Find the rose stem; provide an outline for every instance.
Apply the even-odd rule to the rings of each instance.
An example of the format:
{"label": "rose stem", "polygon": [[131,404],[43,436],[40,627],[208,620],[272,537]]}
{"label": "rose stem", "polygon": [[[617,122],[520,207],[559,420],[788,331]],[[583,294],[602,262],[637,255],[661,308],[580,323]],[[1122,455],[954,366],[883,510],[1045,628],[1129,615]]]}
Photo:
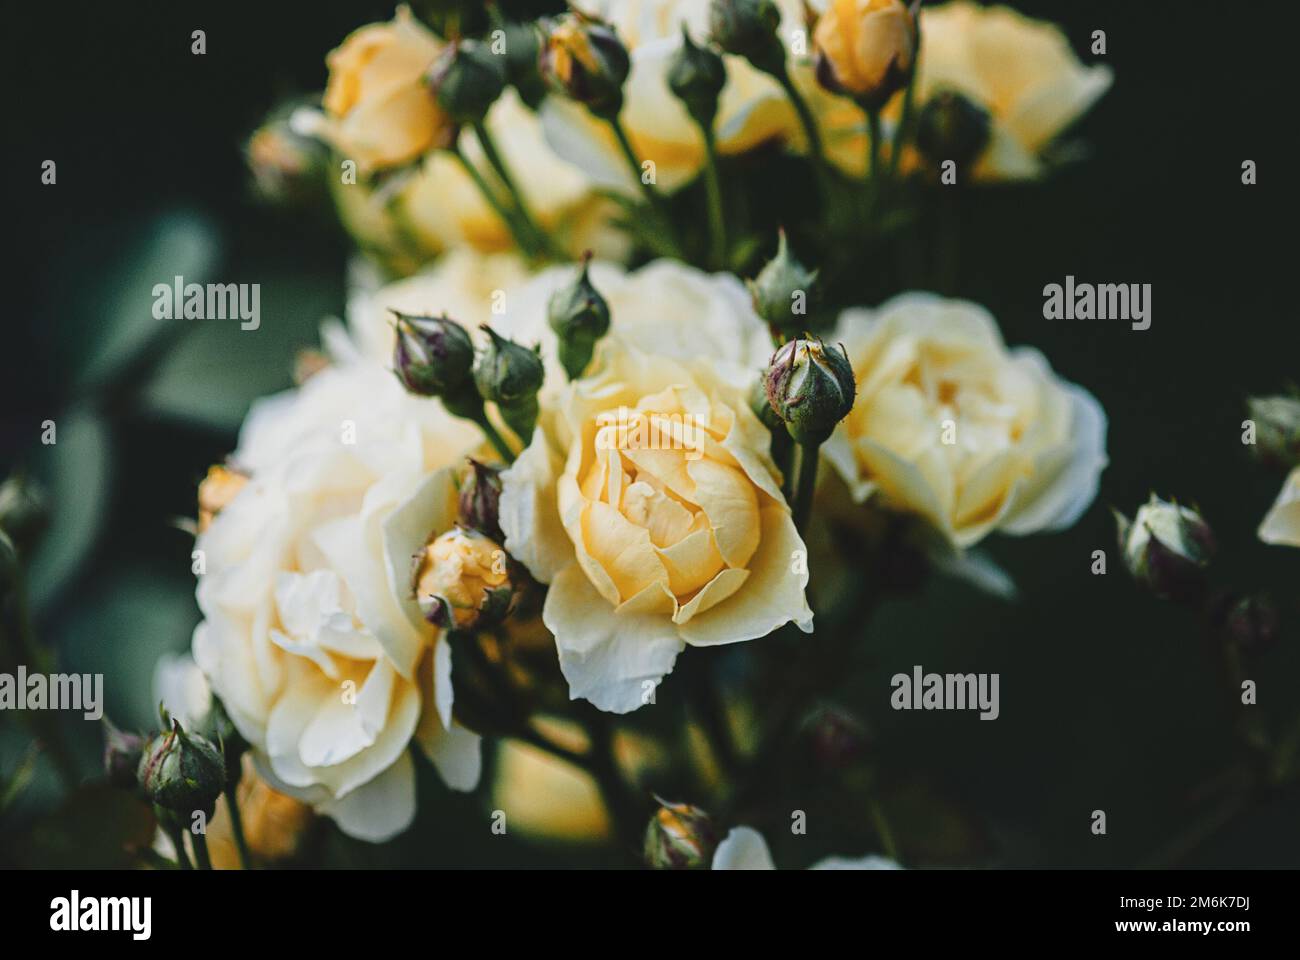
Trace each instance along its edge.
{"label": "rose stem", "polygon": [[556,249],[550,237],[539,229],[527,206],[522,193],[508,169],[497,148],[494,140],[483,123],[476,123],[473,128],[486,157],[510,193],[512,197],[521,222],[538,243],[538,249],[549,258],[556,260],[566,259],[563,253]]}
{"label": "rose stem", "polygon": [[245,836],[242,819],[236,796],[237,780],[236,783],[229,785],[225,793],[225,798],[232,825],[232,830],[235,840],[242,870],[251,870],[251,859]]}

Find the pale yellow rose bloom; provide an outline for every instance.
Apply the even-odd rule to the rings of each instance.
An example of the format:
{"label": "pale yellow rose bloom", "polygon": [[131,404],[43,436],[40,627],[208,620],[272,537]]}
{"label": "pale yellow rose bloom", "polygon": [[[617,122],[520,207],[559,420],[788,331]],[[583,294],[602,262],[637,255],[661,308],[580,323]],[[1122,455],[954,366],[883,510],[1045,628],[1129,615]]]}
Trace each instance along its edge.
{"label": "pale yellow rose bloom", "polygon": [[[333,195],[342,222],[361,247],[380,253],[408,273],[441,253],[465,247],[484,253],[512,251],[514,235],[461,164],[450,152],[438,150],[427,153],[416,169],[400,181],[374,190],[364,183],[333,183]],[[610,223],[617,207],[596,195],[593,183],[581,170],[555,154],[543,138],[541,122],[510,87],[493,105],[484,121],[539,227],[552,236],[560,248],[576,257],[588,249],[607,259],[624,259],[630,247],[626,236]],[[488,162],[472,130],[459,133],[458,147],[509,209],[512,199]]]}
{"label": "pale yellow rose bloom", "polygon": [[561,665],[573,698],[584,697],[603,710],[624,714],[653,700],[654,689],[686,645],[705,646],[759,638],[791,620],[810,632],[812,615],[804,594],[808,580],[803,542],[796,532],[768,451],[769,433],[748,408],[746,371],[701,359],[691,362],[642,352],[610,336],[601,342],[595,370],[567,387],[555,403],[551,430],[539,429],[529,447],[502,476],[501,522],[508,550],[549,586],[542,619],[555,636]]}
{"label": "pale yellow rose bloom", "polygon": [[299,388],[258,402],[250,412],[231,460],[249,478],[195,542],[204,564],[196,591],[203,618],[193,636],[194,658],[248,744],[259,774],[274,789],[309,804],[353,836],[377,842],[402,832],[415,814],[415,792],[410,743],[420,746],[451,787],[472,789],[479,775],[478,738],[451,720],[450,645],[421,615],[411,585],[411,558],[431,537],[451,528],[456,519],[455,471],[464,453],[482,443],[475,428],[446,414],[438,404],[407,395],[390,372],[355,355],[342,355]]}
{"label": "pale yellow rose bloom", "polygon": [[1029,348],[1007,349],[993,318],[977,304],[925,294],[903,294],[876,310],[854,309],[842,313],[834,339],[845,344],[859,388],[855,406],[822,450],[859,501],[875,495],[885,507],[921,516],[955,548],[968,548],[994,530],[1017,535],[1064,528],[1074,523],[1096,496],[1100,473],[1106,464],[1104,410],[1086,390],[1059,379],[1041,353]]}
{"label": "pale yellow rose bloom", "polygon": [[1300,467],[1296,467],[1289,475],[1276,501],[1265,517],[1258,531],[1261,540],[1270,544],[1300,547]]}
{"label": "pale yellow rose bloom", "polygon": [[[962,94],[991,114],[990,141],[973,170],[974,179],[986,181],[1032,179],[1044,174],[1043,152],[1108,90],[1114,78],[1110,67],[1103,64],[1086,65],[1079,61],[1063,31],[1054,24],[1029,18],[1006,6],[987,6],[963,0],[923,6],[920,16],[921,45],[917,69],[915,103],[918,110],[933,94],[949,89]],[[812,100],[830,161],[852,177],[865,173],[866,137],[865,116],[847,100],[816,93],[809,72],[795,78]],[[901,108],[901,96],[897,96],[885,111],[885,136],[890,139]],[[904,167],[918,161],[904,154]],[[813,6],[824,10],[829,0],[821,0]]]}
{"label": "pale yellow rose bloom", "polygon": [[[666,83],[673,58],[682,45],[681,27],[684,22],[696,42],[703,42],[708,33],[708,0],[596,0],[581,9],[610,22],[629,51],[631,70],[624,88],[624,104],[620,117],[639,159],[654,163],[655,184],[669,193],[691,181],[703,167],[706,156],[703,135]],[[721,93],[715,127],[718,151],[724,155],[741,154],[769,140],[784,140],[793,135],[796,116],[776,81],[752,67],[744,58],[726,55],[727,84]],[[631,193],[637,189],[636,181],[607,123],[592,116],[583,105],[552,95],[540,110],[546,137],[555,152],[584,170],[598,185]]]}
{"label": "pale yellow rose bloom", "polygon": [[405,164],[448,140],[454,127],[449,117],[441,110],[423,81],[424,75],[441,50],[442,42],[412,16],[408,7],[402,5],[391,22],[371,24],[358,29],[327,57],[329,77],[322,103],[328,119],[322,131],[328,141],[344,156],[366,171]]}

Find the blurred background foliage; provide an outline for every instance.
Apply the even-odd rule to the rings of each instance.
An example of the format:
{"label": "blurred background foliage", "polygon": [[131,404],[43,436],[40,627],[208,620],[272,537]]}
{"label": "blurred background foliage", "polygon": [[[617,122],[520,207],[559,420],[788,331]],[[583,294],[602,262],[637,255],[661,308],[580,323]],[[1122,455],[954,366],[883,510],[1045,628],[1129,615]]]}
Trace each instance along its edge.
{"label": "blurred background foliage", "polygon": [[[1019,10],[1062,23],[1084,60],[1091,30],[1105,29],[1116,84],[1077,131],[1094,152],[1045,184],[979,189],[959,196],[960,268],[950,291],[988,305],[1011,343],[1039,346],[1062,375],[1091,389],[1110,415],[1110,465],[1096,506],[1069,532],[987,545],[1021,587],[1013,605],[945,580],[880,608],[834,699],[867,721],[875,750],[894,773],[885,801],[913,861],[1129,866],[1195,825],[1194,788],[1230,762],[1235,750],[1211,652],[1189,614],[1139,593],[1119,570],[1108,503],[1130,512],[1152,490],[1199,504],[1220,538],[1219,571],[1239,585],[1268,587],[1283,603],[1283,642],[1255,667],[1261,709],[1280,724],[1297,710],[1300,551],[1262,546],[1253,532],[1282,480],[1250,462],[1240,442],[1245,397],[1300,378],[1300,345],[1292,305],[1290,154],[1280,150],[1285,119],[1275,91],[1283,38],[1244,9],[1169,0],[1073,4],[1020,0]],[[356,26],[392,15],[392,4],[368,0],[343,4],[136,4],[123,8],[24,4],[11,12],[4,59],[19,79],[4,162],[11,240],[6,256],[9,299],[0,346],[0,473],[24,467],[48,486],[54,522],[28,571],[36,626],[63,670],[105,673],[107,713],[127,728],[154,723],[150,676],[159,653],[186,650],[196,617],[188,537],[172,521],[193,515],[196,481],[231,448],[252,399],[290,386],[295,351],[316,344],[320,319],[343,312],[348,244],[329,221],[267,208],[251,194],[241,152],[244,139],[276,99],[323,87],[325,54]],[[103,821],[137,815],[98,793],[80,796],[50,821],[58,783],[16,716],[0,714],[0,778],[26,784],[0,812],[0,862],[113,863],[114,851],[93,846]],[[327,830],[319,840],[325,862],[338,865],[550,863],[553,851],[486,830],[483,797],[453,795],[423,768],[420,816],[412,834],[374,848]],[[764,824],[778,863],[791,866],[871,848],[873,832],[863,816],[811,772],[770,785],[777,797],[809,812],[809,837],[792,838],[779,822]],[[1300,858],[1296,796],[1278,794],[1197,846],[1184,862],[1201,865],[1294,865]],[[971,714],[890,712],[887,678],[916,664],[938,671],[1001,673],[1001,719],[985,724]],[[174,277],[262,284],[262,328],[245,334],[234,321],[153,321],[151,287]],[[1120,321],[1044,321],[1041,289],[1069,274],[1086,281],[1153,284],[1154,326],[1139,334]],[[87,780],[97,767],[98,725],[60,716]],[[1259,162],[1259,186],[1240,185],[1242,160]],[[1089,574],[1095,548],[1110,552],[1108,576]],[[1107,811],[1109,835],[1091,836],[1089,814]],[[40,423],[57,421],[58,444],[40,446]],[[43,160],[57,160],[57,186],[39,184]],[[190,54],[191,30],[207,31],[207,55]],[[872,277],[864,301],[888,292],[889,280]],[[515,13],[543,11],[549,3],[505,3]],[[583,863],[596,856],[565,850],[562,862]],[[456,3],[427,5],[444,16]]]}

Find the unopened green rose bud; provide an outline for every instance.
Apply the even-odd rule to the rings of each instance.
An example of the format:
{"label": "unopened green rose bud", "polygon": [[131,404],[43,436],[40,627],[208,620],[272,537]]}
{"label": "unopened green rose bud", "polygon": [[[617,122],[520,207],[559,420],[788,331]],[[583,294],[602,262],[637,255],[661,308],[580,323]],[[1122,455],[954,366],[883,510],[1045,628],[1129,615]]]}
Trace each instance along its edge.
{"label": "unopened green rose bud", "polygon": [[499,502],[502,488],[500,468],[485,464],[471,457],[460,481],[458,504],[460,519],[463,524],[484,534],[498,542],[504,541],[504,536],[499,524]]}
{"label": "unopened green rose bud", "polygon": [[629,53],[612,26],[592,16],[574,11],[542,22],[544,38],[539,56],[539,68],[543,78],[550,88],[583,104],[595,115],[607,119],[616,118],[623,104],[623,87],[630,71]]}
{"label": "unopened green rose bud", "polygon": [[771,328],[778,340],[783,341],[799,336],[808,329],[808,311],[816,306],[817,270],[809,271],[791,254],[785,232],[781,230],[778,237],[778,249],[775,257],[762,268],[755,279],[747,282],[755,311]]}
{"label": "unopened green rose bud", "polygon": [[468,125],[480,124],[503,91],[507,82],[505,57],[493,53],[487,45],[475,40],[468,39],[455,42],[446,47],[430,69],[427,78],[428,85],[439,106],[457,123]]}
{"label": "unopened green rose bud", "polygon": [[858,761],[865,755],[869,741],[867,728],[860,720],[843,710],[832,707],[825,707],[820,709],[809,718],[806,731],[814,757],[821,767],[828,770],[840,770]]}
{"label": "unopened green rose bud", "polygon": [[473,343],[467,331],[459,324],[445,317],[440,318],[413,316],[392,311],[396,317],[396,336],[393,361],[393,368],[404,387],[415,395],[445,397],[454,396],[470,383],[474,359]]}
{"label": "unopened green rose bud", "polygon": [[644,843],[645,860],[650,867],[658,869],[706,869],[711,862],[718,841],[712,819],[703,809],[684,803],[674,803],[658,799],[660,805],[647,826]]}
{"label": "unopened green rose bud", "polygon": [[1132,521],[1117,512],[1116,517],[1120,544],[1126,567],[1137,582],[1160,597],[1182,601],[1194,600],[1202,594],[1205,584],[1205,571],[1215,551],[1215,541],[1210,527],[1195,510],[1162,500],[1152,494],[1151,499],[1139,509]]}
{"label": "unopened green rose bud", "polygon": [[327,172],[329,149],[319,138],[308,131],[319,105],[300,100],[278,106],[250,136],[245,146],[245,158],[257,192],[262,198],[275,204],[304,205],[327,196]]}
{"label": "unopened green rose bud", "polygon": [[559,339],[559,359],[570,379],[580,379],[590,362],[597,342],[608,332],[610,325],[610,312],[607,302],[592,284],[589,275],[590,251],[583,255],[581,270],[572,283],[555,291],[548,303],[548,323]]}
{"label": "unopened green rose bud", "polygon": [[210,819],[216,802],[225,787],[226,775],[225,761],[217,747],[204,737],[184,731],[179,721],[173,718],[170,729],[154,736],[145,745],[137,772],[138,780],[146,795],[156,806],[182,816],[201,810]]}
{"label": "unopened green rose bud", "polygon": [[106,777],[111,785],[124,789],[132,789],[138,786],[137,774],[142,756],[145,743],[144,737],[120,730],[106,716],[103,720],[104,732],[103,764]]}
{"label": "unopened green rose bud", "polygon": [[49,512],[47,498],[40,485],[21,474],[15,474],[0,484],[0,527],[9,537],[16,549],[28,555],[36,545],[49,522]]}
{"label": "unopened green rose bud", "polygon": [[515,88],[526,105],[535,110],[546,95],[546,86],[539,70],[539,58],[541,42],[537,25],[533,23],[503,22],[497,17],[497,28],[502,31],[502,39],[505,49],[505,66],[508,79]]}
{"label": "unopened green rose bud", "polygon": [[711,130],[717,113],[718,101],[727,78],[725,65],[721,56],[708,46],[695,45],[684,22],[682,28],[682,44],[672,60],[667,76],[668,87],[684,105],[691,116],[701,127]]}
{"label": "unopened green rose bud", "polygon": [[935,163],[952,160],[962,167],[972,162],[983,152],[989,141],[991,130],[991,120],[988,112],[961,94],[953,91],[941,91],[930,98],[918,115],[915,136],[917,146],[928,159]]}
{"label": "unopened green rose bud", "polygon": [[852,409],[856,394],[856,386],[851,364],[843,347],[829,348],[820,341],[797,339],[788,342],[778,349],[770,362],[765,381],[766,392],[770,405],[785,423],[790,434],[798,443],[819,445],[828,439],[837,425]]}
{"label": "unopened green rose bud", "polygon": [[1256,426],[1254,453],[1261,461],[1271,466],[1289,468],[1300,465],[1300,398],[1284,396],[1252,398],[1248,401],[1249,416]]}
{"label": "unopened green rose bud", "polygon": [[482,329],[489,335],[489,342],[476,358],[473,370],[474,381],[482,399],[496,404],[505,422],[526,446],[530,441],[538,413],[537,393],[544,381],[545,372],[538,348],[529,348],[502,337],[485,324]]}
{"label": "unopened green rose bud", "polygon": [[1234,599],[1223,618],[1223,636],[1226,641],[1251,654],[1258,654],[1272,647],[1277,642],[1279,631],[1279,614],[1276,606],[1267,595],[1257,594]]}
{"label": "unopened green rose bud", "polygon": [[713,41],[725,52],[745,57],[756,69],[778,77],[785,70],[786,52],[778,33],[781,20],[781,11],[773,0],[712,0],[710,8],[710,30]]}

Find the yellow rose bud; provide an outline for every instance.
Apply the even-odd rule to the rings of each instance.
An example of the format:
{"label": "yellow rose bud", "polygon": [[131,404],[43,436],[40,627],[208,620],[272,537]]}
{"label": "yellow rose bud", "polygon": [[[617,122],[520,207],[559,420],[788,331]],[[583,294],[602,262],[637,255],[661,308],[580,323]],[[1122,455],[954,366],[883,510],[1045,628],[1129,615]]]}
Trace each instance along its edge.
{"label": "yellow rose bud", "polygon": [[826,12],[818,19],[813,36],[817,57],[817,77],[829,89],[851,96],[865,107],[878,109],[897,91],[907,85],[916,64],[917,28],[915,12],[900,0],[831,0]]}
{"label": "yellow rose bud", "polygon": [[438,104],[422,80],[442,48],[439,39],[415,20],[407,7],[402,6],[391,23],[371,24],[358,29],[327,57],[329,77],[322,103],[329,119],[322,132],[337,150],[366,171],[409,163],[431,149],[451,144],[456,126]]}
{"label": "yellow rose bud", "polygon": [[248,476],[222,465],[212,465],[198,489],[198,533],[206,531],[218,513],[233,500],[248,482]]}
{"label": "yellow rose bud", "polygon": [[426,618],[437,626],[469,629],[481,623],[485,615],[497,620],[505,615],[513,593],[509,578],[506,554],[493,540],[475,530],[457,527],[441,535],[428,544],[417,558],[415,581],[416,597]]}

